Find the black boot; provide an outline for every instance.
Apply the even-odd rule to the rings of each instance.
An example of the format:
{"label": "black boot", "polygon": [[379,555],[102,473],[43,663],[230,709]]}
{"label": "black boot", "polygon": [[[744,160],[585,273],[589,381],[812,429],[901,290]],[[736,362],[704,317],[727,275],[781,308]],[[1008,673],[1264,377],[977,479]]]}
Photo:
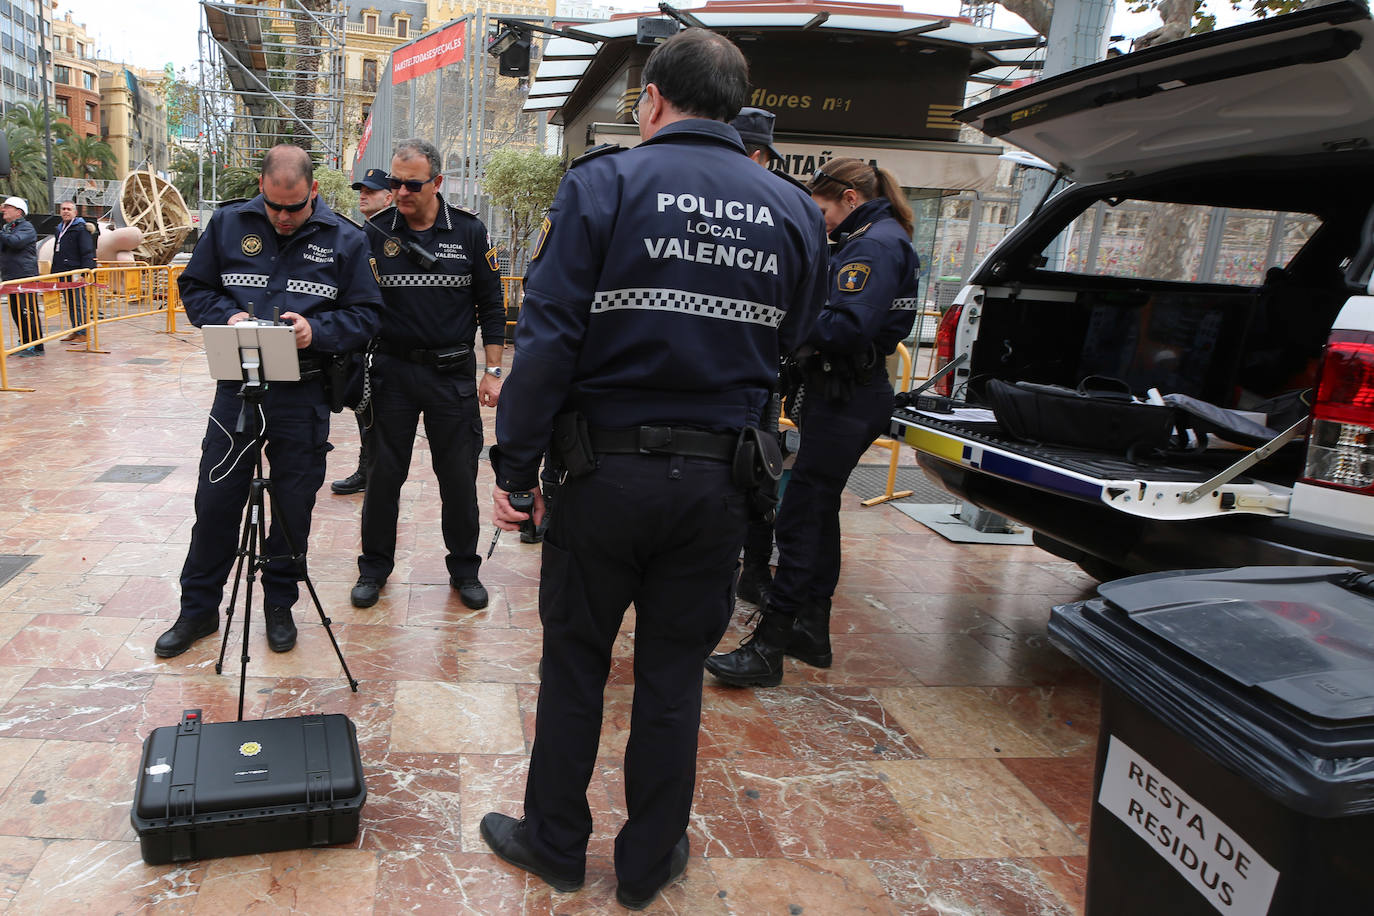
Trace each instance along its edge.
{"label": "black boot", "polygon": [[793,622],[792,618],[782,616],[762,605],[755,613],[762,618],[753,633],[739,648],[729,653],[709,656],[704,663],[706,670],[727,685],[745,687],[751,686],[776,687],[782,682],[784,647],[788,642]]}
{"label": "black boot", "polygon": [[772,576],[770,568],[766,564],[761,566],[745,565],[742,570],[735,595],[740,599],[758,605],[765,601],[768,590],[772,583]]}
{"label": "black boot", "polygon": [[830,668],[833,659],[829,636],[829,625],[831,606],[829,598],[804,605],[799,611],[784,650],[785,655],[793,657],[809,665],[820,668]]}

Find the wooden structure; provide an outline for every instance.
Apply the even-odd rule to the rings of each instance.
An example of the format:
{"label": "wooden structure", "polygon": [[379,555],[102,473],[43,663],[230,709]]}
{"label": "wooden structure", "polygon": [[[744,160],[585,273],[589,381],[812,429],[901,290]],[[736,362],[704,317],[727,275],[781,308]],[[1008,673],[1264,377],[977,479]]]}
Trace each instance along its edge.
{"label": "wooden structure", "polygon": [[192,227],[191,214],[179,192],[171,183],[148,170],[132,172],[125,180],[121,190],[116,222],[120,225],[139,229],[142,233],[142,241],[134,252],[137,260],[154,265],[166,265],[181,248]]}

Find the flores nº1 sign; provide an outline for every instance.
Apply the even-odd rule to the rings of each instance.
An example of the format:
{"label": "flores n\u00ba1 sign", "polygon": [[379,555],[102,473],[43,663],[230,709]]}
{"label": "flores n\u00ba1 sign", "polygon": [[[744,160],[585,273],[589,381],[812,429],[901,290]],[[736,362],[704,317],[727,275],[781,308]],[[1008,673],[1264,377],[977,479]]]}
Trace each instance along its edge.
{"label": "flores n\u00ba1 sign", "polygon": [[1226,914],[1262,914],[1267,912],[1280,874],[1220,818],[1181,789],[1160,770],[1116,737],[1111,735],[1098,798],[1098,802],[1135,832],[1154,852],[1164,858],[1220,912]]}

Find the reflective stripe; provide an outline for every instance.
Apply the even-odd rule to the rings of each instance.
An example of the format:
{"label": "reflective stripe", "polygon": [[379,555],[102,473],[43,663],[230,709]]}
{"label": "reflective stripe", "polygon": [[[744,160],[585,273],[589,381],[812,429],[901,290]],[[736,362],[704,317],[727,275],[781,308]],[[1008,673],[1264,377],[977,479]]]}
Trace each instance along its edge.
{"label": "reflective stripe", "polygon": [[286,292],[291,293],[309,295],[332,300],[337,298],[338,292],[337,287],[326,284],[309,281],[292,279],[287,281]]}
{"label": "reflective stripe", "polygon": [[469,287],[472,283],[472,275],[432,274],[403,274],[381,275],[379,284],[383,287]]}
{"label": "reflective stripe", "polygon": [[915,298],[899,298],[892,301],[891,310],[916,310],[919,306],[919,301]]}
{"label": "reflective stripe", "polygon": [[244,287],[263,288],[268,287],[269,275],[239,273],[221,274],[221,284],[227,287],[234,286]]}
{"label": "reflective stripe", "polygon": [[591,308],[592,313],[621,309],[660,309],[691,315],[760,324],[769,327],[778,327],[785,314],[784,310],[756,302],[727,298],[683,290],[641,288],[600,291],[594,297]]}

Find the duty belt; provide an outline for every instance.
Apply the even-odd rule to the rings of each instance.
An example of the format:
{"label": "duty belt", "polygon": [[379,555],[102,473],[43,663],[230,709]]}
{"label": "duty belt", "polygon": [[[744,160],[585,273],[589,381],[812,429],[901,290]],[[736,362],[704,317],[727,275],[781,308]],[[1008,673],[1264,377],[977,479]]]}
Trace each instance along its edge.
{"label": "duty belt", "polygon": [[589,433],[592,452],[599,454],[677,455],[732,462],[739,437],[733,433],[715,433],[692,429],[661,426],[640,426],[614,429],[590,428]]}
{"label": "duty belt", "polygon": [[406,347],[391,343],[385,340],[377,339],[376,344],[376,349],[385,354],[413,363],[432,366],[437,365],[440,359],[440,355],[465,357],[471,354],[471,347],[466,344],[462,344],[430,349]]}
{"label": "duty belt", "polygon": [[324,362],[320,360],[311,358],[300,358],[299,365],[300,381],[304,382],[318,380],[324,378]]}

